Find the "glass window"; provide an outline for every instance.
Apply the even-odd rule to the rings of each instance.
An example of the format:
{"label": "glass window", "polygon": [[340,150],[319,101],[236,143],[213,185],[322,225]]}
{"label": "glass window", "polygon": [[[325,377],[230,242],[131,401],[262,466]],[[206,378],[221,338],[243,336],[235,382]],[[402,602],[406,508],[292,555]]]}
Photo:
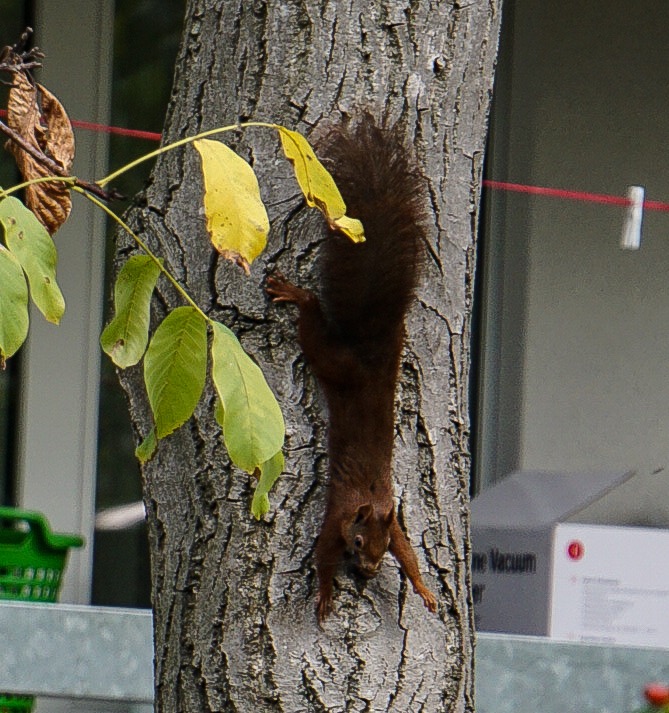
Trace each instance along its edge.
{"label": "glass window", "polygon": [[[102,355],[98,467],[96,497],[96,524],[92,600],[94,604],[121,606],[150,606],[150,584],[147,534],[141,511],[141,486],[139,468],[134,453],[135,447],[125,397],[119,385],[113,365],[107,356]],[[173,70],[186,4],[180,0],[166,3],[159,0],[117,0],[114,34],[114,61],[112,97],[112,123],[117,126],[160,132],[171,89]],[[110,167],[117,167],[156,147],[154,142],[112,135],[110,143]],[[152,166],[146,163],[114,184],[125,195],[131,196],[141,189]],[[110,239],[107,263],[110,285],[114,242]]]}

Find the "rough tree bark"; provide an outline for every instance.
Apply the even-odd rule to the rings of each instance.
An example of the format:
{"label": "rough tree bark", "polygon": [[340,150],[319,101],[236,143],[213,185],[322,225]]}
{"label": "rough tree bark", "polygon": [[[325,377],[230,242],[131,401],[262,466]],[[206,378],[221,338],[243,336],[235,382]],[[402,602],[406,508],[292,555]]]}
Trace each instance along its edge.
{"label": "rough tree bark", "polygon": [[[283,408],[287,423],[286,470],[272,496],[273,510],[263,523],[254,522],[249,513],[252,486],[247,475],[231,468],[213,419],[211,387],[190,423],[162,443],[143,473],[150,530],[155,618],[156,711],[472,711],[473,621],[470,598],[468,500],[469,471],[468,396],[469,337],[479,186],[502,0],[474,3],[383,0],[254,0],[190,0],[165,132],[167,141],[220,125],[247,120],[270,120],[312,135],[343,115],[364,109],[402,124],[428,179],[432,214],[429,255],[415,306],[410,315],[397,402],[395,477],[400,517],[417,551],[426,582],[439,598],[439,615],[429,615],[388,556],[378,577],[361,592],[343,572],[337,579],[334,614],[320,630],[315,620],[313,552],[325,500],[325,415],[315,383],[296,350],[292,311],[269,306],[262,288],[265,271],[276,267],[302,284],[313,284],[314,244],[289,164],[280,158],[275,134],[255,128],[226,139],[255,165],[273,225],[268,251],[246,278],[239,269],[215,256],[205,235],[198,160],[190,147],[159,160],[143,200],[129,217],[207,312],[231,326],[262,367]],[[140,373],[123,376],[139,435],[148,431],[148,411]],[[174,293],[164,286],[155,305],[156,313],[179,303]]]}

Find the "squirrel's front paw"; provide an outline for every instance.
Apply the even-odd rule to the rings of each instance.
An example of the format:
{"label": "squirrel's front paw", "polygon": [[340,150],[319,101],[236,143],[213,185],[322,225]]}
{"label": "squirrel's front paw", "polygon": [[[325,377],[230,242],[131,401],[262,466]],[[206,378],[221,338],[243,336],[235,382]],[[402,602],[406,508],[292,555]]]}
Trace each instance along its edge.
{"label": "squirrel's front paw", "polygon": [[415,592],[421,597],[426,607],[431,613],[435,613],[437,609],[437,600],[433,593],[428,589],[425,586],[415,587]]}

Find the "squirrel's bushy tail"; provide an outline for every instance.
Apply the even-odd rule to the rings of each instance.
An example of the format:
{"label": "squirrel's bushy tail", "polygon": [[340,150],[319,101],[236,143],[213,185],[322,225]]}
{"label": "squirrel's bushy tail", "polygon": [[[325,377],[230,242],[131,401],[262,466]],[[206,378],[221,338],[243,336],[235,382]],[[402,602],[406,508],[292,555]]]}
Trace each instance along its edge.
{"label": "squirrel's bushy tail", "polygon": [[339,339],[354,344],[375,345],[393,341],[394,332],[402,329],[404,318],[416,286],[425,233],[425,198],[424,181],[398,128],[388,129],[379,127],[367,113],[352,127],[334,129],[319,148],[328,169],[333,175],[347,206],[347,214],[363,222],[366,238],[366,243],[354,244],[343,235],[334,235],[325,241],[321,273],[322,285],[321,302],[330,326],[337,330]]}

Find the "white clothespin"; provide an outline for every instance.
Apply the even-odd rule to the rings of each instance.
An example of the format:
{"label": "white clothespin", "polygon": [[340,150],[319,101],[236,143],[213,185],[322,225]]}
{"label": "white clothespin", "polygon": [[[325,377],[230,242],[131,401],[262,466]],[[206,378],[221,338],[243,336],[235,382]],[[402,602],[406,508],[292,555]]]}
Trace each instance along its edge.
{"label": "white clothespin", "polygon": [[641,186],[629,186],[627,196],[630,203],[626,210],[621,239],[621,249],[630,250],[638,250],[640,246],[644,199],[645,189]]}

